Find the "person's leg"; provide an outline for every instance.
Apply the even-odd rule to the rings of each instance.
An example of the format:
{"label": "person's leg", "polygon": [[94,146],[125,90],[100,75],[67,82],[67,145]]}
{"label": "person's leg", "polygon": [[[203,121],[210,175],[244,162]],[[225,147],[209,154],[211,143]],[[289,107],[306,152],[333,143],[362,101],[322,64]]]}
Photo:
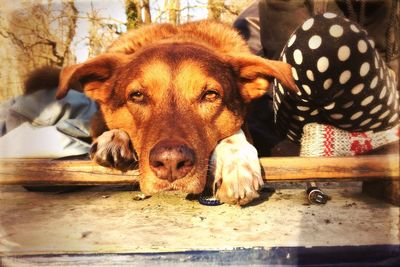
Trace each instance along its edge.
{"label": "person's leg", "polygon": [[355,23],[331,13],[326,13],[309,19],[291,35],[281,55],[281,60],[293,65],[292,72],[300,91],[297,95],[284,88],[275,80],[274,85],[274,103],[275,119],[278,129],[292,140],[298,142],[301,137],[303,127],[306,123],[315,122],[323,124],[329,124],[344,130],[361,132],[372,131],[379,131],[390,128],[398,124],[398,110],[399,94],[397,90],[397,83],[394,72],[390,71],[375,49],[373,41],[369,40],[367,33]]}

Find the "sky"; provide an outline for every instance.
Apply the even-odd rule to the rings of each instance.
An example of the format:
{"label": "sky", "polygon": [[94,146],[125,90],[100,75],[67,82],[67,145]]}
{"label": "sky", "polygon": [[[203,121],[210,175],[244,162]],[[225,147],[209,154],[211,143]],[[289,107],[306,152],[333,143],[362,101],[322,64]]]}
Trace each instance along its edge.
{"label": "sky", "polygon": [[[110,17],[121,21],[126,22],[126,17],[124,7],[124,0],[109,0],[105,1],[97,0],[76,0],[75,4],[79,11],[81,16],[84,16],[91,11],[91,4],[93,4],[93,8],[99,11],[99,16],[106,18]],[[88,57],[88,52],[87,43],[80,41],[88,34],[89,26],[89,22],[85,19],[79,19],[77,27],[76,35],[74,39],[75,53],[76,54],[78,63],[85,61]]]}
{"label": "sky", "polygon": [[[126,22],[126,18],[124,6],[124,0],[75,0],[75,4],[79,11],[81,16],[84,16],[91,11],[91,4],[93,8],[98,11],[100,16],[104,18],[108,18],[110,17],[119,21]],[[76,36],[74,40],[75,51],[78,62],[84,62],[88,57],[88,52],[87,45],[81,41],[87,35],[89,28],[89,24],[87,20],[83,19],[79,19],[77,28]],[[207,16],[207,11],[206,6],[207,0],[181,0],[181,8],[185,6],[200,6],[196,9],[191,9],[192,20],[206,18]],[[152,8],[157,6],[164,7],[164,0],[151,0],[150,3]],[[159,15],[158,11],[154,8],[151,10],[153,19]],[[183,15],[185,15],[184,11]]]}

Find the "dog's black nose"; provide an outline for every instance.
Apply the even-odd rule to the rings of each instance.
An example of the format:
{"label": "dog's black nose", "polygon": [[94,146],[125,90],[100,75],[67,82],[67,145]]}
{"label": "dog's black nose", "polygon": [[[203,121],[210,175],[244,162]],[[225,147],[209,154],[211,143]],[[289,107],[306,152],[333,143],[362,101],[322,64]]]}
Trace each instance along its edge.
{"label": "dog's black nose", "polygon": [[152,170],[158,178],[170,181],[171,182],[176,180],[182,178],[188,174],[193,167],[195,162],[195,154],[193,150],[186,145],[178,141],[170,140],[163,140],[159,142],[151,149],[149,158],[150,166]]}

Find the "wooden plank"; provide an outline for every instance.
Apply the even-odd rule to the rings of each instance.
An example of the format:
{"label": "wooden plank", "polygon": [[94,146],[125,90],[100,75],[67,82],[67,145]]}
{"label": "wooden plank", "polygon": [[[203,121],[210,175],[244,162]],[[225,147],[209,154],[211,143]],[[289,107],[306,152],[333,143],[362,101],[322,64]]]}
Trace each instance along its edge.
{"label": "wooden plank", "polygon": [[286,180],[311,179],[315,178],[322,179],[333,179],[354,178],[365,179],[372,178],[388,180],[397,180],[399,177],[399,155],[395,154],[389,155],[360,156],[356,157],[284,157],[260,158],[260,161],[267,174],[267,180]]}
{"label": "wooden plank", "polygon": [[[266,173],[266,179],[269,181],[276,181],[334,179],[353,179],[366,180],[370,179],[393,180],[399,180],[399,155],[389,155],[350,157],[332,157],[328,158],[314,157],[280,157],[260,158],[260,161]],[[100,166],[93,162],[86,160],[63,160],[41,159],[0,159],[0,185],[83,185],[130,184],[138,182],[139,178],[138,171],[130,171],[125,173]]]}
{"label": "wooden plank", "polygon": [[139,182],[138,171],[130,171],[126,173],[108,168],[103,167],[89,160],[63,160],[41,159],[0,159],[0,185],[50,185],[86,185],[117,184],[130,184]]}

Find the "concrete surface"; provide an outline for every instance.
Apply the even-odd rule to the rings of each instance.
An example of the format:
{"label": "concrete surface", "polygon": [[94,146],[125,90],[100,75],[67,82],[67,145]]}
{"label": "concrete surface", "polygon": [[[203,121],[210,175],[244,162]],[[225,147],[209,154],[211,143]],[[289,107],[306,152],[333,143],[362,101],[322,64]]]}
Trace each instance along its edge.
{"label": "concrete surface", "polygon": [[325,190],[332,198],[326,205],[310,205],[301,186],[281,186],[276,183],[277,191],[263,190],[262,199],[253,205],[243,208],[225,205],[211,207],[201,205],[195,200],[187,200],[183,194],[171,192],[162,194],[143,200],[135,200],[140,193],[129,187],[93,187],[78,191],[65,193],[59,192],[28,192],[17,186],[4,186],[0,188],[0,255],[25,255],[67,253],[123,253],[201,250],[222,250],[236,248],[299,246],[328,246],[400,244],[399,227],[399,208],[360,194],[360,187],[350,182],[351,186],[336,188],[329,188]]}

